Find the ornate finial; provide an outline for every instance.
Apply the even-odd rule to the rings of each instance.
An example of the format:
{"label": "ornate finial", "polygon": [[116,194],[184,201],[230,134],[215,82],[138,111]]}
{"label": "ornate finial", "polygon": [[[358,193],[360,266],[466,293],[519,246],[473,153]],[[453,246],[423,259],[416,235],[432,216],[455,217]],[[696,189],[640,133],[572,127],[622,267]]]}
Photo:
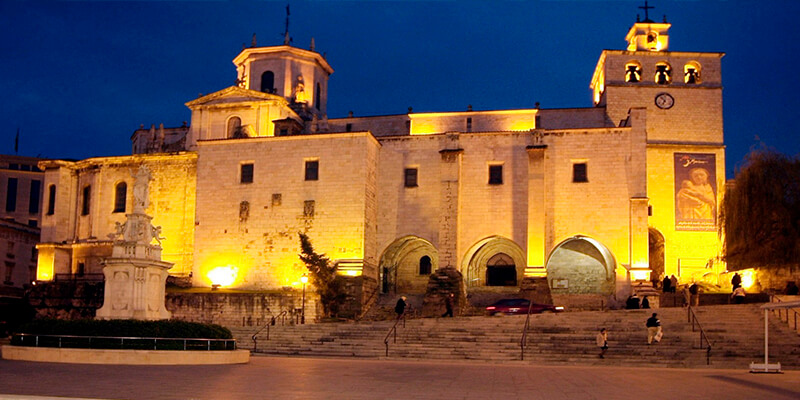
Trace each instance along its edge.
{"label": "ornate finial", "polygon": [[290,7],[287,1],[286,12],[285,28],[284,37],[284,45],[290,45],[290,44],[292,40],[289,34],[289,25]]}
{"label": "ornate finial", "polygon": [[409,114],[413,112],[413,107],[409,106],[408,108],[408,112]]}
{"label": "ornate finial", "polygon": [[645,20],[642,22],[653,22],[653,21],[649,19],[649,9],[653,9],[656,8],[648,5],[648,0],[645,0],[645,2],[644,6],[637,7],[644,10],[645,16]]}
{"label": "ornate finial", "polygon": [[310,47],[310,51],[315,51],[315,41],[313,37],[311,38]]}
{"label": "ornate finial", "polygon": [[252,39],[251,42],[251,47],[257,47],[256,34],[257,33],[253,33]]}
{"label": "ornate finial", "polygon": [[665,14],[663,16],[663,23],[667,23],[667,18]]}

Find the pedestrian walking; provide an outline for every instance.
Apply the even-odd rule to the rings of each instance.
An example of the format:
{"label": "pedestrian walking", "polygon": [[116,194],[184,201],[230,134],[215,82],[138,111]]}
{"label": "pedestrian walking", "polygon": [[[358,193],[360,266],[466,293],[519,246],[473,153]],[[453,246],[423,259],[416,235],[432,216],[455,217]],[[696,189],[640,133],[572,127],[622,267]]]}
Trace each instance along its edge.
{"label": "pedestrian walking", "polygon": [[735,304],[742,304],[744,301],[746,294],[745,289],[741,286],[737,286],[733,291],[731,297],[734,301]]}
{"label": "pedestrian walking", "polygon": [[657,317],[657,313],[652,313],[651,317],[647,319],[646,323],[647,331],[647,344],[650,345],[654,341],[657,343],[659,343],[663,335],[660,321]]}
{"label": "pedestrian walking", "polygon": [[445,298],[445,308],[446,310],[442,317],[453,317],[454,295],[453,293],[449,293]]}
{"label": "pedestrian walking", "polygon": [[689,290],[691,297],[691,305],[694,306],[699,306],[699,286],[695,283],[697,282],[692,282],[692,283],[689,288]]}
{"label": "pedestrian walking", "polygon": [[601,328],[599,332],[596,336],[596,343],[600,350],[599,358],[604,358],[604,354],[605,354],[608,348],[608,334],[606,328]]}
{"label": "pedestrian walking", "polygon": [[731,280],[732,288],[735,289],[741,286],[741,282],[742,282],[741,276],[737,273],[735,273]]}
{"label": "pedestrian walking", "polygon": [[398,300],[395,307],[395,311],[397,315],[397,319],[401,318],[405,312],[405,310],[407,305],[406,301],[407,297],[405,296],[401,296]]}
{"label": "pedestrian walking", "polygon": [[674,274],[670,276],[671,286],[671,292],[674,293],[675,293],[678,286],[678,280],[675,276]]}

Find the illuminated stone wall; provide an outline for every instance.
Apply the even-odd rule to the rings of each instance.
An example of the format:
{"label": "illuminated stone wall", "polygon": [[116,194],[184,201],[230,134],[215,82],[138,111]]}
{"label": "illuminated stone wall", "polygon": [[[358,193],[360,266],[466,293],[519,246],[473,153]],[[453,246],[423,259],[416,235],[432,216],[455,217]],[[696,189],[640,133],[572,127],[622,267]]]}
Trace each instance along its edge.
{"label": "illuminated stone wall", "polygon": [[[365,275],[376,277],[377,251],[373,236],[366,234],[374,231],[375,199],[376,160],[378,143],[370,134],[363,133],[310,135],[203,142],[199,145],[195,258],[193,281],[196,286],[210,286],[209,272],[218,267],[231,267],[237,271],[233,287],[260,289],[299,287],[299,278],[307,271],[298,258],[299,244],[298,232],[307,233],[317,251],[326,254],[333,260],[355,260],[365,263]],[[304,171],[306,161],[319,161],[319,180],[305,180]],[[254,165],[253,183],[241,183],[241,164]]]}
{"label": "illuminated stone wall", "polygon": [[[114,212],[115,190],[117,184],[125,181],[127,185],[126,212],[132,211],[134,174],[140,165],[146,165],[152,173],[149,189],[150,201],[146,213],[153,217],[153,224],[162,227],[162,259],[175,264],[169,273],[177,275],[188,275],[191,270],[192,260],[195,196],[196,154],[192,153],[96,158],[73,162],[62,161],[41,163],[45,169],[45,188],[56,184],[55,214],[43,216],[42,229],[42,241],[39,245],[39,279],[48,280],[56,273],[76,273],[79,263],[84,264],[84,273],[102,273],[100,261],[110,254],[111,244],[108,235],[115,232],[115,224],[125,222],[125,212]],[[89,213],[82,216],[83,188],[91,184]]]}

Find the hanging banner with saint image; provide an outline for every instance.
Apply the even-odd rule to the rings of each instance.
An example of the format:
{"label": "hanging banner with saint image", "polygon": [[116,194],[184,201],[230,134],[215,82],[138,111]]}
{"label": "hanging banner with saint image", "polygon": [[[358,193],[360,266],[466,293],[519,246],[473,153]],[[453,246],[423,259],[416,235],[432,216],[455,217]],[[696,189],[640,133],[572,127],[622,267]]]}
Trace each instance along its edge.
{"label": "hanging banner with saint image", "polygon": [[715,154],[679,153],[674,153],[675,201],[676,230],[699,231],[715,231],[717,210],[716,163]]}

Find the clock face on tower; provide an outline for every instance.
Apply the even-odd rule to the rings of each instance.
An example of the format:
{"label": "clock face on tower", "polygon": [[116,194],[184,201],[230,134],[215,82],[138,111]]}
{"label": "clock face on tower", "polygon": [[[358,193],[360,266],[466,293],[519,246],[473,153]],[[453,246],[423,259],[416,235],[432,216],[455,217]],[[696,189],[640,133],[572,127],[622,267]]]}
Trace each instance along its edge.
{"label": "clock face on tower", "polygon": [[670,94],[666,93],[659,93],[655,98],[655,105],[662,109],[670,109],[674,104],[674,98]]}

